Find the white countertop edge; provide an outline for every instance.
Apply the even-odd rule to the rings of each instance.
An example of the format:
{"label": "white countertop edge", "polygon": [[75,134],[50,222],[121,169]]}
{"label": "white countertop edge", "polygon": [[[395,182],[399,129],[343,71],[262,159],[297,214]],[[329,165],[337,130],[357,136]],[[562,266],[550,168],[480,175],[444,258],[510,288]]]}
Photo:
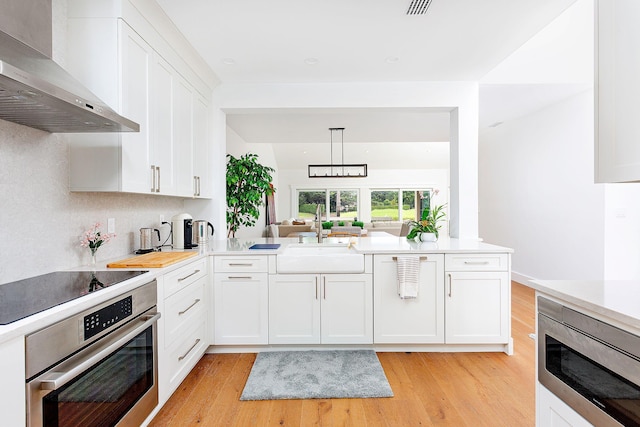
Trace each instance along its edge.
{"label": "white countertop edge", "polygon": [[579,291],[574,290],[576,284],[581,284],[586,287],[605,287],[613,284],[635,286],[640,285],[638,281],[610,281],[568,280],[531,280],[527,286],[535,289],[538,293],[551,296],[558,300],[566,302],[574,306],[575,309],[583,309],[587,311],[586,315],[594,314],[602,320],[606,322],[613,321],[615,326],[628,330],[632,329],[635,334],[640,333],[640,315],[636,313],[625,312],[621,310],[593,300]]}

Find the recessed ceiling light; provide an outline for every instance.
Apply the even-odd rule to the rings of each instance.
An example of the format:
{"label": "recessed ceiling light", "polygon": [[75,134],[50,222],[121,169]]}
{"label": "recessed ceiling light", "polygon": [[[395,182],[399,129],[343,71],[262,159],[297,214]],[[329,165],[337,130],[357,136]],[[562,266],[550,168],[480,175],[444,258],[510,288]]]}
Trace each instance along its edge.
{"label": "recessed ceiling light", "polygon": [[223,58],[222,61],[225,65],[233,65],[237,62],[232,58]]}
{"label": "recessed ceiling light", "polygon": [[319,60],[316,58],[311,57],[304,59],[304,63],[308,65],[315,65],[319,63]]}
{"label": "recessed ceiling light", "polygon": [[390,56],[386,58],[385,57],[385,62],[389,64],[393,64],[399,62],[399,58],[394,56]]}

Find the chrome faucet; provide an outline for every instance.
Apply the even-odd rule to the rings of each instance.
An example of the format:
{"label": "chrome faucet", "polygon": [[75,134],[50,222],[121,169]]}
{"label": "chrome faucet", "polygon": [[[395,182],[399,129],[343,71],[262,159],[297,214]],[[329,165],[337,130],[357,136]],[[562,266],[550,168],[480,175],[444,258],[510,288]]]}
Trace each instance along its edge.
{"label": "chrome faucet", "polygon": [[316,217],[317,223],[316,227],[317,231],[317,235],[318,243],[322,243],[323,239],[322,228],[322,206],[324,205],[318,204],[316,210]]}

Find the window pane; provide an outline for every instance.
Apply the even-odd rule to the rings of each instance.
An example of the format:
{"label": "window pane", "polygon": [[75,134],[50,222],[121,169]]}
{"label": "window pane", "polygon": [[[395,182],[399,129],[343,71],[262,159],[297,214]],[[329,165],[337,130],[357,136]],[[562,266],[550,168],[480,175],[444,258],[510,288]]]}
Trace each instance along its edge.
{"label": "window pane", "polygon": [[358,192],[355,190],[330,190],[330,195],[329,199],[330,203],[330,218],[335,219],[339,218],[346,219],[352,219],[358,216]]}
{"label": "window pane", "polygon": [[387,220],[399,220],[398,190],[371,190],[371,216],[372,222]]}
{"label": "window pane", "polygon": [[326,205],[326,192],[323,190],[301,191],[300,190],[298,194],[298,219],[302,219],[307,218],[311,219],[315,218],[315,214],[317,205],[319,204]]}

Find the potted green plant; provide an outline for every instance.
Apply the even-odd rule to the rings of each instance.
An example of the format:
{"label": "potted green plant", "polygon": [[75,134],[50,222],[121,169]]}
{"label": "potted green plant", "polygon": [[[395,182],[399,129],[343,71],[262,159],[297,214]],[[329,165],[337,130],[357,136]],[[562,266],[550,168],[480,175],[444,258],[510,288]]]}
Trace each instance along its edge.
{"label": "potted green plant", "polygon": [[227,237],[235,237],[235,233],[241,225],[246,226],[253,226],[259,217],[259,208],[264,204],[264,195],[271,195],[276,191],[271,184],[273,168],[261,165],[257,160],[258,155],[249,153],[237,158],[227,153],[226,180],[226,198],[227,202],[226,219],[228,230]]}
{"label": "potted green plant", "polygon": [[420,221],[411,221],[408,223],[411,228],[407,235],[407,239],[423,241],[436,241],[439,236],[439,230],[442,226],[438,223],[443,220],[447,216],[443,210],[446,205],[437,205],[432,208],[426,207],[422,212]]}

